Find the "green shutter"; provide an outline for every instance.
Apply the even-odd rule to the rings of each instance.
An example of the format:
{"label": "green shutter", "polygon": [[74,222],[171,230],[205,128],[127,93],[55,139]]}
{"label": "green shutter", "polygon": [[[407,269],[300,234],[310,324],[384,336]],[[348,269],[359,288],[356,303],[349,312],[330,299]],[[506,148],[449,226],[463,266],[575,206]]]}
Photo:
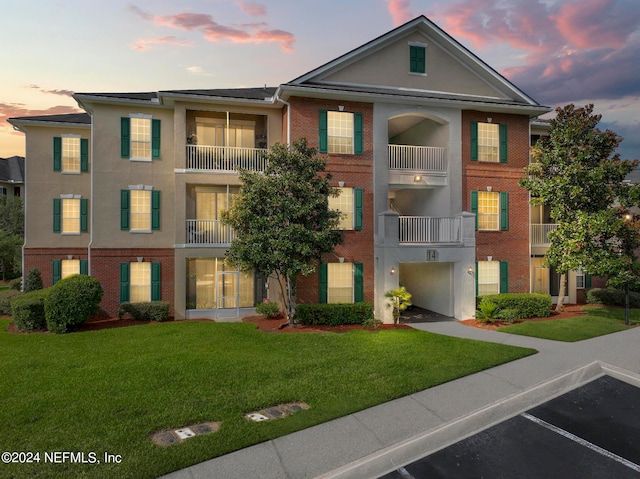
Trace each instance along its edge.
{"label": "green shutter", "polygon": [[354,210],[355,208],[354,215],[355,213],[354,229],[358,231],[362,230],[363,226],[363,196],[364,188],[354,188],[354,201],[355,205]]}
{"label": "green shutter", "polygon": [[328,127],[327,110],[319,110],[319,146],[318,151],[321,153],[327,153],[328,149]]}
{"label": "green shutter", "polygon": [[364,301],[363,273],[363,263],[354,263],[354,302],[360,302]]}
{"label": "green shutter", "polygon": [[121,230],[129,230],[129,206],[130,194],[129,190],[121,190],[121,216],[120,214],[121,222]]}
{"label": "green shutter", "polygon": [[53,137],[53,171],[61,171],[62,167],[61,163],[62,163],[62,137]]}
{"label": "green shutter", "polygon": [[415,46],[411,45],[410,48],[410,73],[425,73],[426,69],[426,48],[419,46]]}
{"label": "green shutter", "polygon": [[363,113],[354,113],[354,154],[363,154]]}
{"label": "green shutter", "polygon": [[471,156],[471,160],[476,161],[478,160],[478,122],[471,122],[470,137]]}
{"label": "green shutter", "polygon": [[87,172],[88,170],[88,139],[81,139],[80,144],[81,172]]}
{"label": "green shutter", "polygon": [[56,284],[61,278],[61,260],[52,260],[52,284]]}
{"label": "green shutter", "polygon": [[500,227],[503,232],[509,229],[508,210],[508,192],[500,192]]}
{"label": "green shutter", "polygon": [[84,259],[80,259],[79,262],[80,270],[80,274],[84,275],[88,275],[88,260]]}
{"label": "green shutter", "polygon": [[123,261],[120,265],[120,303],[128,302],[130,297],[130,285],[129,283],[130,279],[130,275],[129,271],[130,267],[129,263]]}
{"label": "green shutter", "polygon": [[154,119],[150,122],[152,123],[151,128],[151,141],[152,159],[160,159],[160,149],[161,141],[160,143],[161,135],[161,120],[157,119]]}
{"label": "green shutter", "polygon": [[500,158],[500,163],[507,163],[508,155],[507,132],[507,125],[501,124],[499,126]]}
{"label": "green shutter", "polygon": [[57,233],[61,232],[61,206],[62,200],[59,198],[53,198],[53,232]]}
{"label": "green shutter", "polygon": [[319,269],[318,273],[319,277],[319,303],[327,303],[328,293],[328,267],[327,263],[319,263]]}
{"label": "green shutter", "polygon": [[88,231],[88,199],[80,199],[80,232],[84,232]]}
{"label": "green shutter", "polygon": [[151,193],[151,230],[160,230],[160,190],[152,190]]}
{"label": "green shutter", "polygon": [[161,263],[157,262],[151,262],[151,301],[161,301]]}
{"label": "green shutter", "polygon": [[592,287],[592,277],[590,274],[586,274],[585,277],[585,288],[589,289],[590,288]]}
{"label": "green shutter", "polygon": [[121,117],[121,158],[130,158],[130,118],[126,117]]}
{"label": "green shutter", "polygon": [[508,293],[508,263],[505,261],[500,261],[500,293]]}
{"label": "green shutter", "polygon": [[478,229],[478,191],[474,190],[472,191],[471,192],[471,212],[476,215],[475,216],[475,226],[476,232]]}

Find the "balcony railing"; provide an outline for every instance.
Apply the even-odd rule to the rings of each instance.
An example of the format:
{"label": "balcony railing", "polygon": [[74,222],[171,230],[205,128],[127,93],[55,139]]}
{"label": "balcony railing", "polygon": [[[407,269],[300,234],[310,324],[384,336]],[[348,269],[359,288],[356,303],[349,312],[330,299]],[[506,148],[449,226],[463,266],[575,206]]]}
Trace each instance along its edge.
{"label": "balcony railing", "polygon": [[222,224],[219,220],[206,220],[191,219],[186,220],[187,236],[187,244],[212,245],[226,245],[230,244],[235,236],[233,229],[230,226]]}
{"label": "balcony railing", "polygon": [[447,170],[447,149],[439,147],[411,146],[407,145],[388,145],[389,170],[405,170],[440,175],[446,174]]}
{"label": "balcony railing", "polygon": [[399,216],[399,244],[439,244],[462,243],[462,217],[438,217],[404,216]]}
{"label": "balcony railing", "polygon": [[267,149],[236,147],[213,146],[199,145],[187,145],[186,156],[186,168],[190,170],[216,171],[233,172],[239,169],[246,169],[252,171],[264,171],[267,163],[265,156]]}
{"label": "balcony railing", "polygon": [[546,245],[550,244],[548,233],[557,229],[559,224],[531,224],[531,245]]}

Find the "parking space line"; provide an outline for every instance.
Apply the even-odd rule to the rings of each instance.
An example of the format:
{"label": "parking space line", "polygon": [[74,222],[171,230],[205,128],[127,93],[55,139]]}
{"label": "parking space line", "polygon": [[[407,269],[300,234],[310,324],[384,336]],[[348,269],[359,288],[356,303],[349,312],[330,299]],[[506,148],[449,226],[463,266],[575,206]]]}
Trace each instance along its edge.
{"label": "parking space line", "polygon": [[521,413],[522,417],[565,437],[602,455],[618,462],[628,467],[637,472],[640,472],[640,465],[639,465],[613,453],[596,445],[565,430],[527,413]]}

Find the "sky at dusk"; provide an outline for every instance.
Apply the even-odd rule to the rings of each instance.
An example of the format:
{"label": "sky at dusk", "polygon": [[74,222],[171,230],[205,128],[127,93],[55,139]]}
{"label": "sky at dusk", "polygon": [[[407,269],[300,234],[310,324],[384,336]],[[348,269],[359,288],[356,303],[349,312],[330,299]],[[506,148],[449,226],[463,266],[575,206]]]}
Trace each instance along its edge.
{"label": "sky at dusk", "polygon": [[609,128],[625,138],[619,150],[624,159],[640,159],[640,1],[634,0],[247,0],[22,0],[0,2],[0,30],[3,34],[0,53],[0,158],[24,154],[24,134],[14,131],[6,118],[75,112],[79,110],[71,95],[75,92],[121,92],[274,86],[287,82],[355,48],[420,15],[424,15],[541,104],[552,107],[573,103],[579,106],[594,102],[596,111],[603,115],[600,129]]}

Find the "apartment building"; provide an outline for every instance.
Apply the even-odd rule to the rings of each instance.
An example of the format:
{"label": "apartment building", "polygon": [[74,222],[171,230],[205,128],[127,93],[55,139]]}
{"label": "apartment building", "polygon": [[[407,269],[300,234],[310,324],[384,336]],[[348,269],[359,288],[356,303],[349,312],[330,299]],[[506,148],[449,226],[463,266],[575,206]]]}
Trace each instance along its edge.
{"label": "apartment building", "polygon": [[24,187],[24,158],[19,156],[14,156],[7,158],[0,158],[0,198],[5,197],[20,197]]}
{"label": "apartment building", "polygon": [[278,291],[261,273],[242,273],[225,266],[224,255],[235,233],[220,223],[220,215],[240,189],[238,167],[260,172],[265,167],[263,153],[272,145],[304,137],[328,159],[328,170],[341,195],[329,204],[344,213],[345,241],[321,259],[314,274],[299,280],[299,302],[373,302],[377,317],[391,322],[391,311],[385,306],[384,293],[403,284],[412,294],[415,305],[463,320],[474,315],[476,294],[530,291],[529,194],[517,185],[529,160],[531,120],[548,111],[426,18],[421,16],[287,83],[270,88],[159,91],[143,93],[80,93],[73,95],[85,114],[18,118],[8,120],[26,134],[26,218],[25,271],[38,266],[49,285],[70,273],[87,273],[99,279],[105,290],[102,308],[111,315],[122,301],[170,300],[174,317],[235,317],[252,313],[254,305],[265,297],[278,301]]}

